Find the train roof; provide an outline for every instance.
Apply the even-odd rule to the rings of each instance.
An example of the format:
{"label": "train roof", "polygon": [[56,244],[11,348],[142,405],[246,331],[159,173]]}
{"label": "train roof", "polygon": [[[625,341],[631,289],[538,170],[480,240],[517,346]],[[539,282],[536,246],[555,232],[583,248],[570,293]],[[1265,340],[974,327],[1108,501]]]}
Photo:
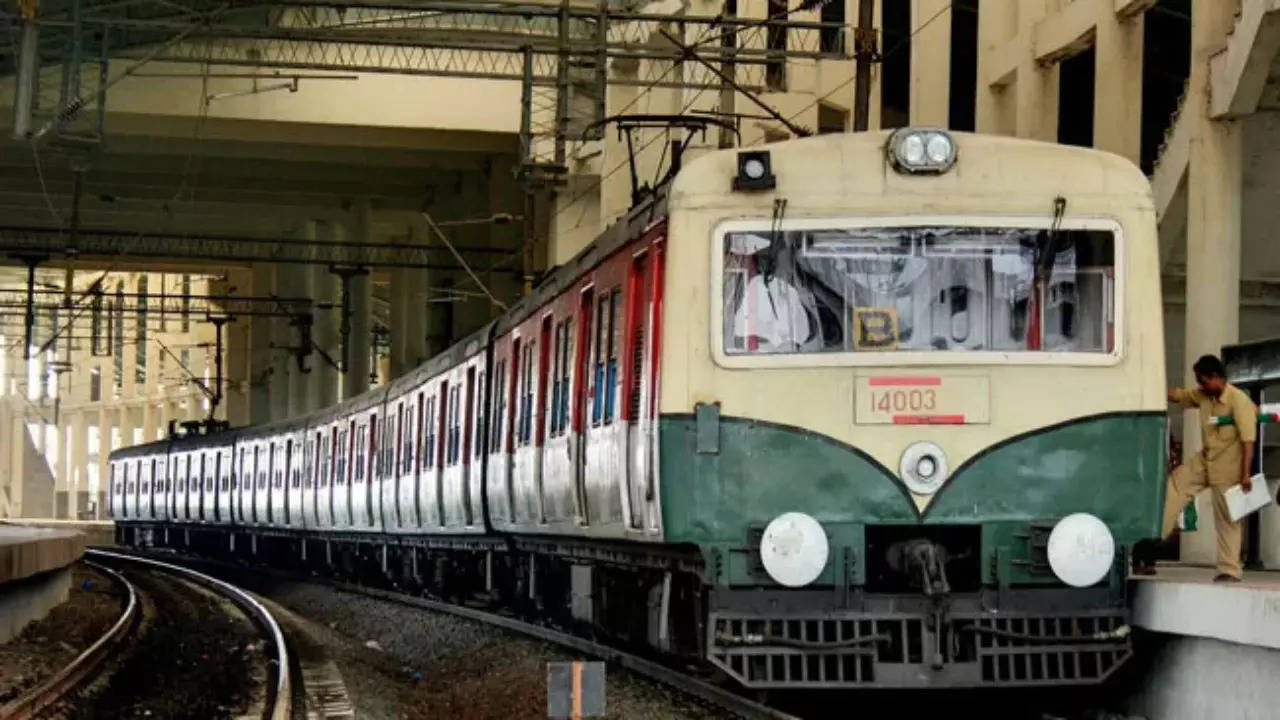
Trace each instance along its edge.
{"label": "train roof", "polygon": [[133,457],[143,457],[167,451],[171,440],[167,439],[152,441],[147,443],[119,448],[109,453],[109,459],[114,460],[127,459]]}
{"label": "train roof", "polygon": [[667,216],[667,189],[669,185],[664,184],[655,190],[654,194],[617,221],[569,261],[553,270],[535,290],[505,312],[495,323],[495,335],[500,335],[517,326],[547,303],[574,285],[582,275],[628,243],[636,239],[657,220]]}

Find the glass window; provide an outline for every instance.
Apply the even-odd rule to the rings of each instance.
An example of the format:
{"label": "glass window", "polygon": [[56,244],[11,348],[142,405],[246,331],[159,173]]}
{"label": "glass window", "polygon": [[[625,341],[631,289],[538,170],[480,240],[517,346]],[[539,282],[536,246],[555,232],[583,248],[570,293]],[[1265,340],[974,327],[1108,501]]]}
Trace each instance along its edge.
{"label": "glass window", "polygon": [[961,227],[902,227],[729,233],[724,236],[723,341],[726,354],[799,354],[880,351],[997,351],[1110,352],[1114,347],[1114,237],[1110,231]]}

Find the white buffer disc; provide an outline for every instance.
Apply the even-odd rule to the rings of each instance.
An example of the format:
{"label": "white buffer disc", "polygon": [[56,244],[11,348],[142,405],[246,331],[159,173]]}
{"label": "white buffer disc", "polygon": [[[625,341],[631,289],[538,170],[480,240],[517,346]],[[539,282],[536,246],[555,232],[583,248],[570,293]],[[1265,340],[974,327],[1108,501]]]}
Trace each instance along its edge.
{"label": "white buffer disc", "polygon": [[819,577],[825,567],[828,558],[829,548],[827,537],[819,522],[809,515],[798,512],[787,512],[773,519],[765,529],[760,546],[761,559],[768,574],[779,584],[789,587],[799,587],[809,584]]}
{"label": "white buffer disc", "polygon": [[1109,571],[1115,558],[1115,545],[1113,537],[1105,523],[1097,517],[1088,513],[1075,513],[1064,518],[1057,523],[1049,536],[1047,554],[1050,567],[1058,578],[1067,584],[1076,587],[1089,587],[1101,581]]}

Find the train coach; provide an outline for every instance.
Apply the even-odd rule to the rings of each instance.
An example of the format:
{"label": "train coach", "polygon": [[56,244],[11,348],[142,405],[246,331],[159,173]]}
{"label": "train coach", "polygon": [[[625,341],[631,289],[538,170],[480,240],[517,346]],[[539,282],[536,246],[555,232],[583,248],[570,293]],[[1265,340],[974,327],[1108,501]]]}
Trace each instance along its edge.
{"label": "train coach", "polygon": [[906,127],[897,131],[824,136],[701,155],[506,313],[407,376],[322,412],[288,421],[118,450],[111,457],[111,507],[123,543],[158,544],[323,569],[445,597],[483,599],[675,656],[697,659],[748,688],[924,687],[1102,683],[1131,655],[1125,589],[1127,555],[1134,542],[1158,534],[1166,449],[1163,342],[1155,217],[1147,180],[1125,159],[1090,149]]}

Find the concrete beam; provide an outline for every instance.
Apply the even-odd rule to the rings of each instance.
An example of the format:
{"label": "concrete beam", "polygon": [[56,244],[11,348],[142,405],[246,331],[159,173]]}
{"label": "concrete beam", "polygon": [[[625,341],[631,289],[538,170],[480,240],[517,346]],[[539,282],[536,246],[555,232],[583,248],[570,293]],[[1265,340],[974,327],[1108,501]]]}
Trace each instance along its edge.
{"label": "concrete beam", "polygon": [[1138,16],[1156,4],[1156,0],[1113,0],[1113,10],[1117,17],[1123,20]]}
{"label": "concrete beam", "polygon": [[1280,50],[1280,0],[1242,0],[1239,16],[1223,50],[1212,56],[1209,62],[1209,69],[1211,85],[1209,114],[1212,119],[1239,117],[1255,111],[1263,94],[1273,62]]}
{"label": "concrete beam", "polygon": [[1179,188],[1185,180],[1190,159],[1190,144],[1193,122],[1191,116],[1192,111],[1185,108],[1185,100],[1179,109],[1172,127],[1168,132],[1151,177],[1151,183],[1155,207],[1158,221],[1163,220]]}
{"label": "concrete beam", "polygon": [[1093,44],[1096,28],[1097,12],[1096,3],[1108,0],[1078,0],[1067,4],[1060,10],[1035,24],[1033,28],[1032,52],[1036,62],[1045,65],[1062,61],[1087,49]]}

